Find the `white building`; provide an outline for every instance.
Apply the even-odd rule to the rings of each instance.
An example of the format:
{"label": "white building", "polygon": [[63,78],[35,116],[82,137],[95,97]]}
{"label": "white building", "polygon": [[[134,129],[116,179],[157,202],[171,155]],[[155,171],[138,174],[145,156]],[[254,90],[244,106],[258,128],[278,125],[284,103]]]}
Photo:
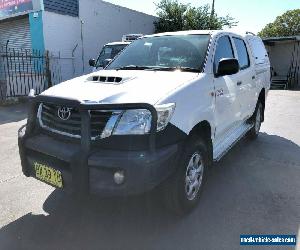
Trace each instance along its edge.
{"label": "white building", "polygon": [[126,8],[108,3],[100,0],[26,0],[20,1],[8,0],[0,0],[0,45],[3,47],[7,46],[11,48],[34,49],[42,51],[48,50],[58,56],[59,52],[62,59],[59,60],[61,65],[62,80],[68,79],[74,76],[89,72],[88,59],[96,57],[104,44],[115,41],[119,41],[124,34],[131,33],[151,34],[154,30],[154,22],[156,17],[152,16]]}

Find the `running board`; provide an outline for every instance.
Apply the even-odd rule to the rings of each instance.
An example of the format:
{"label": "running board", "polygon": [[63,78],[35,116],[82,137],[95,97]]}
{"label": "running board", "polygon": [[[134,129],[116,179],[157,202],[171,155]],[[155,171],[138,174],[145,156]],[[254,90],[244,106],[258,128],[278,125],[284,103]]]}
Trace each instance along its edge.
{"label": "running board", "polygon": [[227,133],[223,137],[220,141],[213,145],[214,150],[213,151],[213,157],[214,161],[218,161],[235,145],[250,129],[254,126],[253,124],[249,124],[245,122],[245,123],[242,124],[232,129]]}

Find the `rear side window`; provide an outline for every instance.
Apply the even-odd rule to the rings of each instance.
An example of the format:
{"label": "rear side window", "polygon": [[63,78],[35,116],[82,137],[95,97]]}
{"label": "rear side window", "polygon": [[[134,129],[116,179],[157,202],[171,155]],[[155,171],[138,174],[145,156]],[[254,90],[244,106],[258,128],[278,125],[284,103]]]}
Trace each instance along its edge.
{"label": "rear side window", "polygon": [[233,38],[237,51],[238,61],[239,61],[240,69],[244,69],[249,67],[250,65],[249,55],[244,41],[241,39],[237,38]]}
{"label": "rear side window", "polygon": [[268,55],[264,45],[262,41],[259,37],[252,37],[252,38],[248,40],[250,40],[250,46],[252,50],[253,54],[255,58],[255,63],[257,64],[261,64],[266,63],[266,60],[268,60]]}
{"label": "rear side window", "polygon": [[223,36],[218,39],[217,46],[215,54],[214,63],[214,70],[216,73],[218,65],[218,64],[221,59],[226,58],[234,58],[234,55],[231,42],[229,36]]}

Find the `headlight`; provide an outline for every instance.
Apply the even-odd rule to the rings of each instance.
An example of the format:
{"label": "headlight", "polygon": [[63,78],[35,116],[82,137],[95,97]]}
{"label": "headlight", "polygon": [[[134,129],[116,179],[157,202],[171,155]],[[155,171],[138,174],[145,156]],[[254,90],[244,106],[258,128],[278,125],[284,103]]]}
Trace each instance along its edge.
{"label": "headlight", "polygon": [[155,107],[157,111],[158,118],[157,123],[157,131],[161,131],[161,130],[165,129],[165,128],[171,119],[172,116],[175,109],[175,105],[174,103],[170,103],[170,104],[159,105],[155,106]]}
{"label": "headlight", "polygon": [[[128,110],[123,112],[119,120],[114,127],[112,134],[115,135],[141,135],[146,134],[150,132],[152,116],[150,111],[145,109],[138,109],[136,110]],[[158,119],[157,122],[157,131],[161,131],[166,127],[170,120],[173,114],[175,107],[175,103],[159,105],[155,106],[157,112]]]}
{"label": "headlight", "polygon": [[24,137],[25,133],[26,133],[26,129],[27,125],[23,125],[18,131],[18,138],[20,138]]}
{"label": "headlight", "polygon": [[115,128],[113,132],[113,135],[126,135],[130,134],[137,135],[145,134],[149,133],[151,126],[151,115],[150,111],[143,109],[139,109],[137,110],[128,110],[123,113]]}

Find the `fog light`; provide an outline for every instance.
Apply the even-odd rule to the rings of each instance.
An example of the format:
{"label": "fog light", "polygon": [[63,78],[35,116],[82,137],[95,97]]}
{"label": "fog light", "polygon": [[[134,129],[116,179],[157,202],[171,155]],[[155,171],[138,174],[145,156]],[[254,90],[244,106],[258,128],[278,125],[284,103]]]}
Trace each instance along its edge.
{"label": "fog light", "polygon": [[114,180],[116,184],[120,185],[124,183],[125,177],[124,171],[118,171],[114,173]]}

